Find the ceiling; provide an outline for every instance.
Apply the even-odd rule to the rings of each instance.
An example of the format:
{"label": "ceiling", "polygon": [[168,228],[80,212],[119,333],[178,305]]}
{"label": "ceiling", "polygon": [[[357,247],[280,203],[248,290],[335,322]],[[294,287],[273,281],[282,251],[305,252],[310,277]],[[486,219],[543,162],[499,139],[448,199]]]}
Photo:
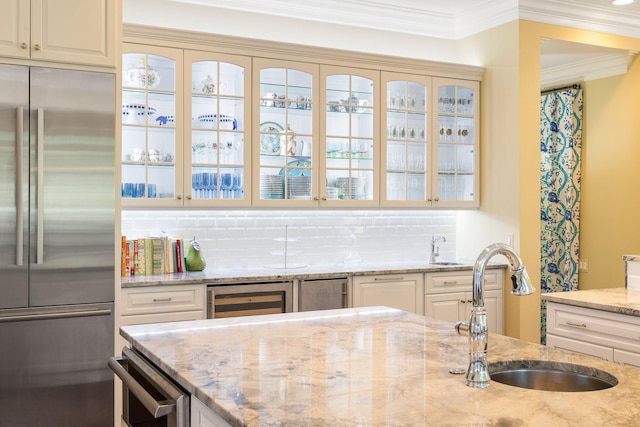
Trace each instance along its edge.
{"label": "ceiling", "polygon": [[291,0],[171,0],[171,1],[244,11],[269,15],[283,16],[306,20],[326,22],[386,30],[439,38],[458,39],[516,19],[523,19],[640,38],[640,0],[625,6],[613,6],[610,0],[297,0],[293,8]]}
{"label": "ceiling", "polygon": [[[309,21],[323,22],[452,40],[457,40],[517,19],[527,20],[636,38],[640,38],[640,0],[626,6],[613,6],[610,0],[297,0],[293,8],[291,0],[167,0],[176,3],[187,3],[207,7],[228,9],[266,15],[286,17]],[[620,50],[554,40],[546,40],[541,45],[542,88],[562,82],[599,78],[626,73],[627,67],[636,52]]]}

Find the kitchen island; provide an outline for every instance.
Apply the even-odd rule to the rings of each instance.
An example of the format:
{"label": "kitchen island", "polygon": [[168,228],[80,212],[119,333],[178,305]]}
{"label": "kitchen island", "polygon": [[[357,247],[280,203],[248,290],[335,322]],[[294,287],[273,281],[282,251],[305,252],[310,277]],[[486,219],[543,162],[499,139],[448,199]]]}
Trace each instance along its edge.
{"label": "kitchen island", "polygon": [[347,309],[121,327],[121,333],[133,347],[225,421],[234,426],[526,426],[628,426],[638,424],[640,409],[636,404],[640,381],[640,370],[562,351],[498,335],[489,335],[488,361],[532,359],[574,363],[607,371],[619,380],[618,386],[598,391],[567,393],[522,389],[494,382],[487,389],[474,389],[464,385],[464,376],[449,373],[450,368],[466,368],[468,361],[468,338],[457,335],[451,323],[385,307]]}

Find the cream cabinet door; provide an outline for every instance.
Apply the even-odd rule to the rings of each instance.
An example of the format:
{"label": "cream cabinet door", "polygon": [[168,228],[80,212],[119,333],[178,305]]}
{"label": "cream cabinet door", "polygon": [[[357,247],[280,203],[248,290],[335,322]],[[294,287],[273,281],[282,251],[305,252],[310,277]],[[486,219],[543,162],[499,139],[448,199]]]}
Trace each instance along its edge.
{"label": "cream cabinet door", "polygon": [[[31,59],[47,61],[116,67],[116,31],[118,27],[116,20],[116,0],[31,0],[30,41],[26,41]],[[21,11],[26,7],[23,0],[20,7]]]}
{"label": "cream cabinet door", "polygon": [[[465,321],[469,321],[473,304],[472,297],[472,292],[453,292],[455,293],[432,294],[425,295],[425,315],[427,316],[454,323],[461,320]],[[503,334],[503,299],[502,290],[485,290],[483,295],[487,317],[488,330],[492,333]]]}
{"label": "cream cabinet door", "polygon": [[2,5],[3,12],[0,15],[0,56],[18,58],[28,59],[30,55],[30,0],[3,0]]}
{"label": "cream cabinet door", "polygon": [[431,95],[431,77],[382,72],[382,92],[387,94],[382,103],[384,113],[381,116],[382,127],[381,138],[383,142],[381,148],[382,167],[381,188],[381,204],[388,206],[408,206],[425,207],[432,206],[431,183],[433,176],[429,159],[433,156],[430,129],[430,104],[428,100]]}
{"label": "cream cabinet door", "polygon": [[386,306],[403,310],[419,314],[423,314],[423,303],[424,285],[423,274],[418,273],[414,274],[385,275],[371,276],[355,276],[353,279],[353,307],[374,306]]}
{"label": "cream cabinet door", "polygon": [[434,93],[432,110],[437,114],[431,130],[434,143],[431,168],[436,175],[432,181],[431,190],[433,197],[433,206],[442,207],[479,207],[479,201],[479,96],[479,81],[464,81],[453,79],[433,78]]}

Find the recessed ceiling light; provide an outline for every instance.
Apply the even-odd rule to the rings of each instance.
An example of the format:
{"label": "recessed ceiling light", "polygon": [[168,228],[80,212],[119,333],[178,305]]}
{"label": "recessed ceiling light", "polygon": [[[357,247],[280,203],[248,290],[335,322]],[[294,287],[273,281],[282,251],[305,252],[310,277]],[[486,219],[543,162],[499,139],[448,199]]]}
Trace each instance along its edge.
{"label": "recessed ceiling light", "polygon": [[614,5],[626,5],[630,4],[634,2],[634,0],[613,0],[612,3]]}

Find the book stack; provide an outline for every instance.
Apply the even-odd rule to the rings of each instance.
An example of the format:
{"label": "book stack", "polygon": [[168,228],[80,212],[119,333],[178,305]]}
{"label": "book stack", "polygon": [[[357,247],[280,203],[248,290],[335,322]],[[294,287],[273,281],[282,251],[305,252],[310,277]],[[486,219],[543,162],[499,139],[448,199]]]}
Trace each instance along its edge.
{"label": "book stack", "polygon": [[141,275],[152,275],[178,273],[185,272],[184,247],[184,240],[165,237],[152,237],[133,239],[127,239],[126,236],[122,236],[121,259],[121,277]]}

